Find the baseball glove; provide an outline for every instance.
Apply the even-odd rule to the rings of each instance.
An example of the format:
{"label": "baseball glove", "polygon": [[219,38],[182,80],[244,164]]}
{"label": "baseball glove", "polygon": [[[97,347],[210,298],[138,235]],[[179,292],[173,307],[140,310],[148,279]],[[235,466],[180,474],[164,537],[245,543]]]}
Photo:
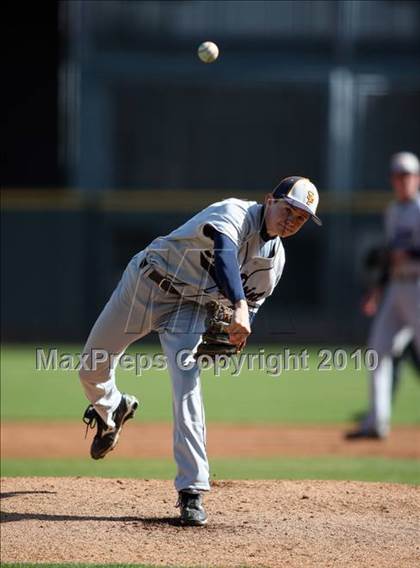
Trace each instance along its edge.
{"label": "baseball glove", "polygon": [[206,326],[206,330],[203,334],[202,341],[199,345],[195,356],[196,360],[200,355],[207,355],[213,359],[218,355],[223,355],[230,356],[238,353],[241,349],[236,345],[232,344],[229,340],[228,328],[231,322],[233,314],[233,309],[216,301],[212,300],[206,306],[207,311]]}

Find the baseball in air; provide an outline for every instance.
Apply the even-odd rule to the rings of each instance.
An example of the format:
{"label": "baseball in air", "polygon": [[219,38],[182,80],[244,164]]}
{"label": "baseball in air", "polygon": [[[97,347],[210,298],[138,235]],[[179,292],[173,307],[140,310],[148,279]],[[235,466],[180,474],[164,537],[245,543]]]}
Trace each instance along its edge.
{"label": "baseball in air", "polygon": [[198,48],[198,55],[202,62],[207,63],[212,63],[218,58],[219,52],[218,46],[214,43],[210,41],[202,42]]}

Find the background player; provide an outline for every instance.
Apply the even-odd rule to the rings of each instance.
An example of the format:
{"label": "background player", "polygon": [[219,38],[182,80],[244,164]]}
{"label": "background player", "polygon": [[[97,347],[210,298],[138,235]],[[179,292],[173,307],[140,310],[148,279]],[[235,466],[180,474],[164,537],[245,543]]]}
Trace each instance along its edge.
{"label": "background player", "polygon": [[[172,383],[174,431],[173,441],[177,472],[175,483],[181,509],[181,523],[202,526],[207,520],[200,493],[209,490],[209,468],[206,451],[205,419],[200,384],[200,370],[192,355],[186,354],[180,361],[179,354],[187,350],[192,354],[196,350],[205,327],[206,303],[214,299],[234,306],[233,317],[229,329],[229,339],[234,345],[241,346],[251,332],[250,319],[272,293],[282,274],[285,262],[285,252],[280,238],[294,235],[310,217],[320,225],[316,212],[319,199],[317,189],[307,178],[291,177],[285,179],[265,198],[264,205],[251,201],[228,199],[209,206],[170,234],[156,239],[143,251],[134,256],[124,272],[121,280],[91,331],[84,350],[89,356],[90,369],[81,369],[80,376],[87,397],[91,403],[84,416],[85,423],[98,426],[91,448],[91,456],[95,459],[102,458],[115,447],[124,422],[133,415],[138,403],[134,397],[120,393],[115,382],[115,369],[119,358],[130,344],[154,330],[158,332],[167,361]],[[114,359],[94,364],[94,349],[115,355]]]}
{"label": "background player", "polygon": [[[362,312],[368,317],[372,317],[376,315],[384,293],[384,287],[387,283],[388,275],[387,264],[388,252],[386,247],[370,249],[364,261],[364,267],[367,284],[369,289],[362,302]],[[420,379],[420,354],[417,353],[413,338],[413,331],[409,328],[404,328],[398,335],[394,341],[392,357],[392,402],[394,402],[401,376],[402,364],[405,361],[410,363],[414,368],[419,379]],[[358,418],[361,419],[360,413]]]}
{"label": "background player", "polygon": [[393,363],[393,356],[400,356],[412,340],[415,351],[414,361],[418,361],[420,353],[420,223],[419,160],[413,153],[401,152],[391,156],[391,182],[396,200],[388,207],[385,217],[385,224],[387,244],[385,268],[382,278],[383,286],[375,288],[365,302],[365,313],[374,314],[380,304],[372,326],[369,343],[371,348],[377,351],[379,359],[378,368],[371,373],[370,396],[370,410],[358,429],[347,434],[347,439],[372,438],[384,438],[388,435],[390,428]]}

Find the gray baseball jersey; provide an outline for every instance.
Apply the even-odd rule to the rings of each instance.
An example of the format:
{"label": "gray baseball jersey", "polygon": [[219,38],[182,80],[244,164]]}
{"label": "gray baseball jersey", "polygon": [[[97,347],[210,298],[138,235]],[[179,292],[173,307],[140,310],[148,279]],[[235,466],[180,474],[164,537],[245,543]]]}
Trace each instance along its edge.
{"label": "gray baseball jersey", "polygon": [[262,220],[262,205],[255,202],[231,198],[210,205],[168,235],[156,238],[146,249],[146,257],[149,263],[154,265],[161,273],[170,277],[174,286],[185,298],[201,303],[208,301],[209,296],[224,302],[226,298],[219,292],[214,276],[214,263],[213,240],[204,234],[204,227],[208,225],[228,236],[238,248],[238,259],[244,291],[251,312],[256,312],[267,297],[271,295],[282,274],[285,263],[285,251],[279,237],[264,242],[260,235]]}
{"label": "gray baseball jersey", "polygon": [[[389,246],[393,249],[408,250],[420,250],[420,193],[415,199],[405,202],[392,202],[386,211],[385,222],[386,235]],[[391,276],[396,278],[404,276],[420,276],[420,258],[409,258],[397,268],[399,269],[393,271]]]}

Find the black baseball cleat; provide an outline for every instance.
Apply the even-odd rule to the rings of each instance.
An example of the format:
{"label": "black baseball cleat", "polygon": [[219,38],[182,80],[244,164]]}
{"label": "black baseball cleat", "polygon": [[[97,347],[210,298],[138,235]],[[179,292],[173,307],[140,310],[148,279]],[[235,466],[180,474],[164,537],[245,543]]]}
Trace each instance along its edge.
{"label": "black baseball cleat", "polygon": [[84,413],[83,420],[87,426],[86,433],[89,427],[94,428],[96,423],[97,429],[90,450],[90,454],[93,459],[100,459],[104,458],[106,454],[114,449],[117,444],[124,423],[129,419],[133,418],[135,412],[139,404],[137,399],[133,396],[127,394],[123,394],[119,405],[113,414],[113,419],[115,423],[115,428],[109,428],[102,419],[91,404]]}
{"label": "black baseball cleat", "polygon": [[183,526],[203,526],[207,524],[207,515],[202,503],[202,497],[201,492],[190,490],[179,491],[179,496],[177,505],[180,509],[180,521]]}
{"label": "black baseball cleat", "polygon": [[357,440],[370,439],[382,440],[385,439],[385,436],[379,434],[376,430],[370,429],[358,429],[345,433],[345,439],[353,441]]}

